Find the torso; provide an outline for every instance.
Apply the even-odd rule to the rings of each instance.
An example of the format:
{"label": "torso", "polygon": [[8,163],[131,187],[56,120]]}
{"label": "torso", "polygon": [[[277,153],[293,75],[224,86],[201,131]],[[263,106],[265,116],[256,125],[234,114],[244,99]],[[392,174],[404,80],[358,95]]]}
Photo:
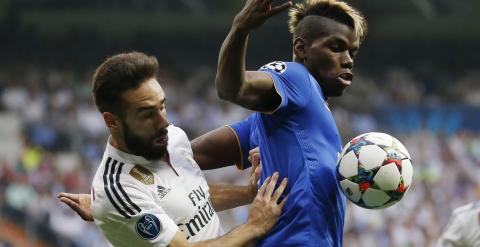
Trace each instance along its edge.
{"label": "torso", "polygon": [[[126,182],[135,184],[154,205],[171,219],[186,236],[189,241],[193,242],[215,238],[222,234],[219,219],[211,204],[208,184],[201,170],[193,159],[193,154],[188,139],[182,130],[174,126],[168,126],[169,141],[168,146],[169,162],[163,161],[149,162],[138,156],[133,156],[122,152],[108,145],[101,164],[98,169],[92,184],[95,199],[91,208],[97,213],[94,217],[99,218],[104,226],[100,225],[102,229],[109,229],[108,224],[115,225],[115,220],[124,219],[112,205],[105,195],[104,177],[103,177],[108,159],[115,160],[119,163],[124,163],[120,176],[120,183]],[[109,238],[108,230],[103,232]],[[118,234],[110,236],[118,239]]]}

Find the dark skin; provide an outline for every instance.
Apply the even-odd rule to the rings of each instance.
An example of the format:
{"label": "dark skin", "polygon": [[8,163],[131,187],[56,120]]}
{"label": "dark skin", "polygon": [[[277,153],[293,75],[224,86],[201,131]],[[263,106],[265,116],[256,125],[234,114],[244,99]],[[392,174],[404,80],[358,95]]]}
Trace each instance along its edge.
{"label": "dark skin", "polygon": [[329,18],[316,16],[310,18],[309,22],[317,24],[315,28],[322,28],[322,33],[311,41],[300,37],[295,39],[293,48],[294,50],[294,61],[303,64],[317,81],[321,87],[324,93],[326,98],[341,96],[345,89],[350,85],[353,78],[352,70],[354,65],[354,59],[359,48],[359,41],[355,36],[352,29],[346,25]]}
{"label": "dark skin", "polygon": [[240,162],[241,158],[240,153],[240,148],[234,132],[228,127],[224,126],[211,131],[191,141],[191,145],[195,160],[202,170],[208,170],[228,166]]}
{"label": "dark skin", "polygon": [[[290,2],[276,6],[272,6],[272,1],[264,0],[249,0],[235,18],[230,31],[223,44],[220,52],[215,83],[219,97],[248,109],[261,112],[273,112],[281,102],[281,98],[275,89],[273,81],[266,71],[249,71],[245,69],[245,60],[248,37],[250,32],[260,26],[269,18],[275,14],[289,8]],[[292,48],[293,52],[293,61],[304,65],[313,77],[317,80],[326,98],[341,96],[346,88],[350,85],[353,79],[352,71],[355,57],[359,48],[360,43],[352,28],[344,24],[329,18],[317,16],[307,16],[303,21],[309,25],[306,35],[300,35],[294,39]],[[229,127],[222,127],[192,140],[192,148],[196,159],[202,169],[213,169],[240,162],[240,148],[234,132]]]}

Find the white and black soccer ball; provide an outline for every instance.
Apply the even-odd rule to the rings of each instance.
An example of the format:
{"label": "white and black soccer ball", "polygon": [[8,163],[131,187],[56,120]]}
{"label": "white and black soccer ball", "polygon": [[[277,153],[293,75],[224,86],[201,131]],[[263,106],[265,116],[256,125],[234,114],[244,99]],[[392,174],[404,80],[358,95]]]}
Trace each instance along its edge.
{"label": "white and black soccer ball", "polygon": [[337,164],[337,180],[341,189],[348,199],[358,206],[369,209],[376,209],[389,207],[398,202],[411,187],[413,175],[413,168],[410,155],[404,145],[395,138],[385,133],[371,132],[356,137],[346,144],[339,157]]}

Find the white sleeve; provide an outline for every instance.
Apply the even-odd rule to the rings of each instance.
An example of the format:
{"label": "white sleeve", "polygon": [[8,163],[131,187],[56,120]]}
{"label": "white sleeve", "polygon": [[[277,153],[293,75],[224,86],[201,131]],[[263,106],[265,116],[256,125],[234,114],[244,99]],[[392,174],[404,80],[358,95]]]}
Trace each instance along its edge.
{"label": "white sleeve", "polygon": [[458,217],[458,214],[453,213],[448,223],[442,233],[437,243],[437,247],[451,247],[462,246],[462,224],[461,217]]}
{"label": "white sleeve", "polygon": [[159,247],[168,245],[178,230],[179,229],[172,219],[167,215],[161,207],[156,204],[148,189],[134,180],[128,178],[123,175],[121,183],[114,183],[114,186],[109,185],[104,187],[102,192],[98,193],[98,196],[104,196],[103,200],[98,199],[92,203],[92,211],[96,224],[99,226],[106,237],[114,246],[152,246]]}

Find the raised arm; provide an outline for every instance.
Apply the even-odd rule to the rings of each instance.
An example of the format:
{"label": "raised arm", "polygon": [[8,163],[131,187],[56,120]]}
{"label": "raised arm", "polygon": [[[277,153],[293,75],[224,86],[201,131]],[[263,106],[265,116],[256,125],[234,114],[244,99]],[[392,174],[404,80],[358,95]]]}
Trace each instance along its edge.
{"label": "raised arm", "polygon": [[273,111],[280,103],[281,99],[274,87],[273,80],[266,72],[250,71],[245,71],[245,60],[248,37],[250,32],[264,23],[269,18],[274,15],[287,9],[291,6],[291,1],[278,6],[272,7],[272,0],[247,0],[245,7],[236,15],[229,33],[222,45],[219,56],[217,71],[215,82],[219,97],[251,110],[265,112]]}

